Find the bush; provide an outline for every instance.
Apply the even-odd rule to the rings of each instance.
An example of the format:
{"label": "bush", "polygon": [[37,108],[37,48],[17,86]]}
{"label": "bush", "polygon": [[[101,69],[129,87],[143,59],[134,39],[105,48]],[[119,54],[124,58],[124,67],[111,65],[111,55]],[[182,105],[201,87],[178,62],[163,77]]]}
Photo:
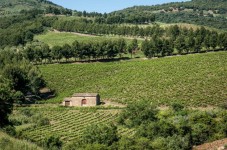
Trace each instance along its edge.
{"label": "bush", "polygon": [[184,109],[184,106],[178,103],[173,103],[171,106],[174,111],[178,112]]}
{"label": "bush", "polygon": [[48,149],[52,149],[50,150],[55,149],[61,149],[62,146],[62,142],[59,137],[54,136],[50,136],[50,137],[45,138],[43,142],[44,146]]}
{"label": "bush", "polygon": [[141,102],[133,103],[129,104],[125,110],[123,111],[119,117],[118,122],[121,124],[125,125],[129,127],[139,126],[141,124],[145,122],[154,121],[157,119],[156,116],[158,111],[154,105],[148,101],[139,101]]}
{"label": "bush", "polygon": [[88,126],[84,132],[82,138],[82,142],[86,144],[91,144],[95,143],[104,144],[109,146],[113,144],[113,143],[118,141],[117,131],[117,127],[115,125],[111,124],[93,124],[95,125]]}
{"label": "bush", "polygon": [[15,136],[16,134],[16,132],[15,127],[9,125],[9,126],[4,127],[3,130],[8,134],[12,136]]}
{"label": "bush", "polygon": [[21,112],[22,114],[28,117],[29,117],[33,116],[33,112],[32,114],[31,110],[27,109],[22,109]]}
{"label": "bush", "polygon": [[43,126],[51,124],[50,123],[49,119],[47,118],[40,118],[37,123],[38,126]]}

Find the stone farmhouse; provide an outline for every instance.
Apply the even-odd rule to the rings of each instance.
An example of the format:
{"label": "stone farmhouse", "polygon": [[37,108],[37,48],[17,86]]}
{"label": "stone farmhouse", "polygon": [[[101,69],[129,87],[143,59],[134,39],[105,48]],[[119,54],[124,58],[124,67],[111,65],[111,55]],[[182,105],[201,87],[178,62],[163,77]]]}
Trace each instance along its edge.
{"label": "stone farmhouse", "polygon": [[74,94],[72,97],[68,98],[65,98],[63,102],[63,106],[75,106],[79,107],[84,106],[96,106],[100,104],[100,95],[96,93],[78,93]]}

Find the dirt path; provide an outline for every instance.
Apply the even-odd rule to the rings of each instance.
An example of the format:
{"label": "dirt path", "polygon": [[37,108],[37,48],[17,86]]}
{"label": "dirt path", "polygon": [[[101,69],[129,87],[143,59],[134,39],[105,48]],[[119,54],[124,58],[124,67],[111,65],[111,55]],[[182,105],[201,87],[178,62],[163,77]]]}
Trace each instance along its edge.
{"label": "dirt path", "polygon": [[84,34],[75,32],[69,32],[59,31],[54,29],[54,31],[52,32],[59,33],[70,33],[76,35],[90,37],[98,37],[100,36],[88,34]]}
{"label": "dirt path", "polygon": [[114,38],[119,37],[127,39],[131,39],[132,40],[136,38],[136,39],[141,40],[146,40],[144,38],[132,37],[118,36],[119,35],[113,36],[109,36],[107,35],[103,36],[99,36],[90,34],[86,34],[75,32],[71,32],[59,31],[55,29],[54,30],[53,32],[58,33],[70,33],[76,35],[90,37],[103,37]]}
{"label": "dirt path", "polygon": [[107,100],[102,101],[104,102],[103,106],[108,107],[110,106],[123,108],[127,106],[126,105],[115,102],[114,102]]}
{"label": "dirt path", "polygon": [[224,148],[225,145],[227,145],[227,138],[225,139],[219,140],[209,143],[207,143],[194,147],[193,150],[227,150],[227,149]]}

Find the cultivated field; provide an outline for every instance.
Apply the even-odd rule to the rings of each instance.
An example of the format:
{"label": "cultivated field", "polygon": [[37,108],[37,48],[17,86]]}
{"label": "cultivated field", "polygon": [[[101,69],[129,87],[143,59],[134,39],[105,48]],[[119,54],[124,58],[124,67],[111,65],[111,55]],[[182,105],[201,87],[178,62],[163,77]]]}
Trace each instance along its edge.
{"label": "cultivated field", "polygon": [[[64,145],[68,143],[79,139],[82,135],[87,126],[94,124],[98,124],[105,123],[103,124],[111,123],[115,123],[118,115],[121,111],[121,109],[107,108],[67,108],[56,106],[58,107],[48,107],[48,105],[44,105],[37,107],[23,108],[19,108],[21,107],[15,109],[13,115],[9,116],[11,120],[17,120],[23,123],[22,125],[16,126],[17,132],[21,132],[22,137],[23,137],[41,145],[44,139],[51,136],[59,137],[64,143]],[[118,131],[119,135],[124,135],[133,136],[134,130],[119,126]],[[49,124],[37,125],[37,120],[40,120],[40,118],[46,118],[49,120]]]}
{"label": "cultivated field", "polygon": [[[35,39],[41,41],[48,44],[50,47],[57,46],[55,45],[61,46],[65,44],[69,44],[71,45],[76,39],[79,42],[86,42],[97,41],[101,41],[109,39],[115,40],[120,38],[120,36],[101,36],[89,35],[76,33],[64,32],[53,31],[49,31],[44,34],[39,35],[35,36],[34,40]],[[134,38],[125,38],[126,41],[129,42]]]}
{"label": "cultivated field", "polygon": [[168,105],[173,102],[178,102],[188,106],[199,106],[216,105],[214,106],[222,105],[227,99],[227,52],[214,52],[216,53],[198,54],[169,57],[152,60],[145,60],[129,61],[105,63],[65,64],[58,64],[39,66],[48,84],[49,87],[56,90],[57,95],[55,98],[45,101],[49,103],[58,103],[62,101],[64,97],[70,96],[74,93],[93,92],[98,92],[103,100],[110,100],[123,103],[133,102],[143,100],[149,100],[155,104],[164,105]]}

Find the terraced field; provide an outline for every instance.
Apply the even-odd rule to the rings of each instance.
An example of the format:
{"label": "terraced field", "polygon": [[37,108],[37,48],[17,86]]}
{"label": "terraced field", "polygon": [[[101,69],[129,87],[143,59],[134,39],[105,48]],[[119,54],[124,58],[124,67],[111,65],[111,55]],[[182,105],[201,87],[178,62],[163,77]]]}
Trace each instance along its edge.
{"label": "terraced field", "polygon": [[70,96],[74,93],[98,92],[103,100],[110,100],[123,103],[133,102],[143,100],[147,100],[160,105],[168,105],[173,102],[178,102],[188,106],[193,106],[197,107],[201,106],[214,105],[216,106],[221,105],[227,100],[227,52],[215,52],[213,53],[188,55],[184,56],[179,56],[169,57],[151,60],[140,60],[118,62],[104,63],[66,64],[58,64],[39,66],[44,77],[48,82],[48,86],[57,91],[57,96],[54,98],[44,102],[49,103],[58,103],[62,101],[64,97]]}
{"label": "terraced field", "polygon": [[[22,132],[23,136],[32,141],[36,143],[42,143],[43,140],[47,137],[52,135],[57,136],[59,136],[64,143],[65,144],[68,142],[74,141],[80,138],[83,132],[86,128],[88,126],[93,124],[108,123],[115,123],[117,117],[121,110],[119,109],[108,109],[102,110],[102,109],[94,111],[86,111],[90,109],[84,109],[85,111],[78,110],[73,108],[68,108],[70,109],[64,108],[59,109],[57,108],[50,108],[49,110],[44,106],[42,107],[46,109],[37,109],[39,108],[33,109],[33,113],[36,114],[42,112],[42,116],[43,116],[49,119],[50,123],[49,125],[40,126],[36,126],[31,128],[26,129]],[[119,127],[119,135],[124,135],[126,134],[132,137],[133,129],[128,129],[123,127]],[[18,116],[18,114],[15,114],[16,119]],[[17,126],[17,129],[22,127],[21,126]],[[23,109],[25,108],[21,108],[19,109]],[[26,125],[21,125],[24,126]]]}

